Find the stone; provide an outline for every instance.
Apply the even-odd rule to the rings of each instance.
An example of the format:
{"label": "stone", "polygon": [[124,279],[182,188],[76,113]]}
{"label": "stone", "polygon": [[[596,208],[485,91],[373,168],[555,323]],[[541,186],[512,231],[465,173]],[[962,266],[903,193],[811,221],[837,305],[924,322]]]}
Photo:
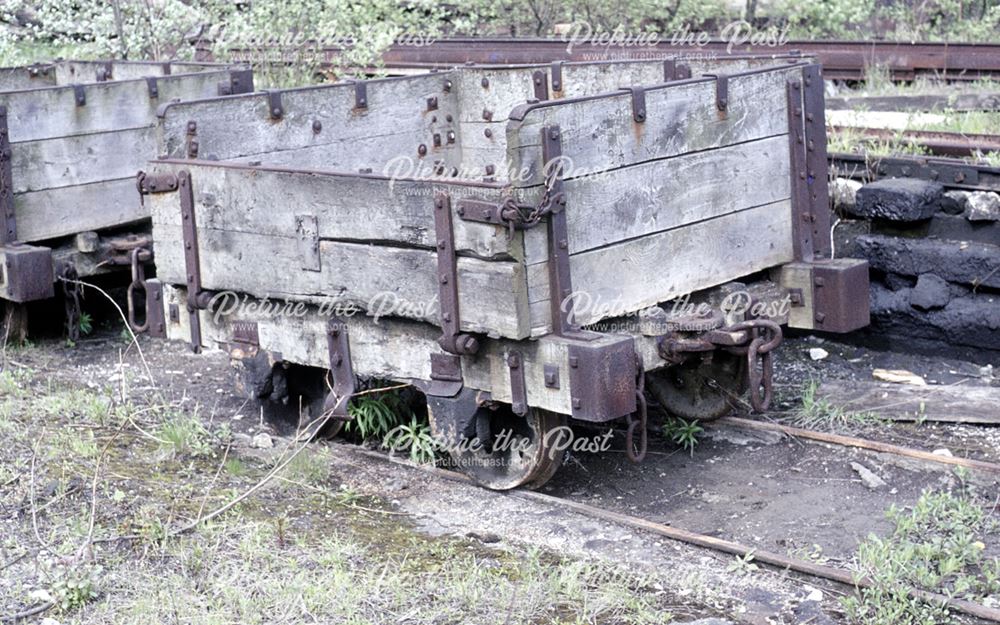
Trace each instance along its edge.
{"label": "stone", "polygon": [[947,281],[932,273],[925,273],[918,277],[917,282],[910,295],[910,304],[916,308],[923,310],[931,310],[945,307],[951,299],[951,290]]}
{"label": "stone", "polygon": [[941,202],[941,208],[942,212],[952,215],[963,215],[967,206],[967,200],[971,192],[959,190],[951,190],[944,193]]}
{"label": "stone", "polygon": [[925,273],[933,273],[950,282],[1000,288],[1000,246],[982,243],[927,239],[917,239],[873,234],[859,236],[857,240],[859,257],[867,259],[872,269],[910,276],[918,276]]}
{"label": "stone", "polygon": [[954,457],[951,451],[945,448],[940,448],[932,451],[932,454],[944,457]]}
{"label": "stone", "polygon": [[941,184],[923,180],[904,178],[896,179],[891,178],[879,180],[863,186],[857,193],[855,207],[847,212],[863,217],[888,219],[894,221],[916,221],[930,218],[939,210],[944,191]]}
{"label": "stone", "polygon": [[254,436],[251,443],[252,447],[260,449],[269,449],[274,447],[273,441],[270,435],[265,432],[261,432]]}
{"label": "stone", "polygon": [[852,469],[857,473],[866,487],[873,490],[886,486],[886,482],[872,471],[860,463],[856,462],[852,462],[851,465]]}
{"label": "stone", "polygon": [[1000,221],[1000,195],[994,192],[977,191],[969,194],[967,202],[965,217],[970,221]]}
{"label": "stone", "polygon": [[883,282],[892,290],[897,291],[904,289],[910,289],[916,284],[911,277],[889,272],[885,274]]}
{"label": "stone", "polygon": [[849,212],[855,208],[856,204],[856,195],[858,191],[863,186],[861,182],[846,178],[836,178],[830,184],[829,189],[834,209],[842,209]]}
{"label": "stone", "polygon": [[810,348],[808,352],[811,360],[816,361],[824,359],[830,354],[825,350],[821,348]]}

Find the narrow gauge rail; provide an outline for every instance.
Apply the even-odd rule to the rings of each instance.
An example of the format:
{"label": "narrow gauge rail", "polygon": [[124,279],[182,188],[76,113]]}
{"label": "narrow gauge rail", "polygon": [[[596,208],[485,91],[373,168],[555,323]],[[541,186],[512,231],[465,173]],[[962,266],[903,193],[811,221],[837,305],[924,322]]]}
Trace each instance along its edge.
{"label": "narrow gauge rail", "polygon": [[[921,76],[935,76],[955,80],[972,80],[1000,77],[1000,44],[938,43],[919,43],[880,41],[789,41],[779,45],[753,45],[746,43],[731,46],[729,41],[713,40],[703,45],[675,44],[667,37],[655,45],[641,46],[622,46],[588,42],[573,43],[560,39],[530,38],[450,38],[437,40],[422,46],[396,44],[383,54],[387,67],[445,67],[468,63],[493,64],[519,64],[558,61],[591,61],[603,58],[652,60],[668,56],[687,55],[702,57],[757,55],[794,55],[813,56],[822,64],[826,79],[855,81],[863,79],[868,66],[879,66],[888,69],[894,80],[909,81]],[[338,52],[336,48],[327,48],[327,54],[334,58]]]}

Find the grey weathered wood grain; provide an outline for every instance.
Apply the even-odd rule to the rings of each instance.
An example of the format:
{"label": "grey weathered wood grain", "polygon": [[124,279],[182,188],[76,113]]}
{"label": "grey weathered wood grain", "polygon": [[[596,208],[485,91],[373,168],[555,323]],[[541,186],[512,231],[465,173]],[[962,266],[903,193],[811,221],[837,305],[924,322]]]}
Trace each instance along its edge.
{"label": "grey weathered wood grain", "polygon": [[[211,290],[230,290],[260,296],[318,303],[338,301],[356,304],[371,312],[437,323],[439,317],[436,255],[434,251],[322,240],[320,244],[320,271],[303,271],[297,238],[199,228],[199,246],[203,288]],[[520,338],[528,336],[527,292],[523,265],[512,262],[491,262],[461,257],[458,261],[459,298],[463,330]],[[154,224],[158,274],[165,282],[184,283],[186,275],[180,227]]]}
{"label": "grey weathered wood grain", "polygon": [[715,80],[675,83],[645,92],[647,120],[640,124],[633,120],[631,98],[628,93],[531,109],[522,121],[511,121],[508,126],[507,141],[511,162],[515,169],[530,173],[518,186],[529,186],[542,181],[541,131],[544,126],[559,125],[562,129],[562,153],[569,166],[567,176],[573,177],[698,150],[704,150],[787,133],[786,79],[801,74],[801,68],[790,68],[729,78],[729,111],[724,116],[716,109]]}
{"label": "grey weathered wood grain", "polygon": [[11,143],[74,135],[135,128],[154,124],[157,106],[173,99],[190,99],[217,96],[218,82],[229,80],[229,71],[208,71],[189,74],[164,76],[158,79],[159,98],[151,98],[145,79],[83,84],[87,104],[77,107],[73,86],[61,86],[0,93],[0,104],[8,107],[8,123]]}
{"label": "grey weathered wood grain", "polygon": [[31,74],[28,67],[8,67],[0,68],[0,91],[32,89],[37,88],[53,86],[56,84],[56,76],[54,71],[50,70],[46,73]]}
{"label": "grey weathered wood grain", "polygon": [[[224,230],[290,237],[295,233],[295,215],[315,214],[320,237],[340,240],[384,242],[432,249],[436,244],[433,210],[435,189],[446,190],[452,196],[453,228],[456,247],[460,254],[489,258],[515,257],[520,254],[519,234],[510,242],[506,230],[488,224],[461,220],[456,213],[458,198],[470,194],[499,203],[503,189],[480,186],[435,183],[431,181],[389,180],[373,177],[328,175],[221,167],[208,164],[158,164],[155,171],[178,171],[185,168],[191,172],[199,226]],[[180,226],[179,200],[177,193],[150,195],[146,201],[150,205],[154,223]]]}
{"label": "grey weathered wood grain", "polygon": [[[694,291],[709,288],[793,259],[789,201],[783,201],[748,209],[678,228],[573,255],[570,260],[573,293],[582,294],[577,322],[586,324],[636,311]],[[548,263],[542,262],[527,266],[528,292],[531,308],[533,336],[543,335],[550,330]]]}
{"label": "grey weathered wood grain", "polygon": [[[690,153],[566,181],[565,186],[569,251],[574,254],[753,207],[788,199],[791,195],[788,138],[782,135],[707,151]],[[525,234],[525,259],[529,264],[546,259],[548,247],[545,229],[539,226]]]}
{"label": "grey weathered wood grain", "polygon": [[79,83],[96,82],[98,70],[110,65],[112,81],[130,80],[138,78],[191,73],[205,71],[218,71],[226,69],[224,64],[175,61],[162,62],[156,61],[86,61],[67,60],[54,62],[56,84],[61,85]]}
{"label": "grey weathered wood grain", "polygon": [[26,242],[39,241],[90,230],[98,230],[126,224],[149,218],[149,208],[140,205],[134,176],[125,179],[109,180],[88,184],[57,188],[18,194],[14,196],[15,216],[19,239]]}
{"label": "grey weathered wood grain", "polygon": [[155,151],[155,129],[149,126],[141,128],[104,132],[16,143],[12,147],[12,177],[14,192],[20,193],[85,184],[134,176],[137,171]]}
{"label": "grey weathered wood grain", "polygon": [[919,386],[858,381],[853,380],[849,383],[834,381],[826,381],[820,384],[815,395],[839,409],[852,412],[873,412],[880,417],[901,421],[924,421],[993,424],[1000,424],[1000,412],[997,408],[1000,403],[1000,388],[968,385],[937,385]]}
{"label": "grey weathered wood grain", "polygon": [[[443,73],[422,76],[367,82],[368,109],[355,109],[355,87],[351,82],[282,91],[281,98],[285,112],[280,120],[270,119],[267,96],[261,93],[174,104],[165,109],[160,124],[160,154],[172,157],[183,157],[188,121],[196,121],[200,158],[224,160],[306,147],[329,146],[330,151],[352,152],[354,143],[380,137],[390,140],[394,137],[399,139],[396,150],[383,156],[383,161],[402,153],[417,156],[418,145],[423,142],[431,149],[434,133],[442,135],[442,145],[447,145],[447,132],[457,132],[457,126],[446,118],[457,114],[457,97],[442,90]],[[428,110],[427,99],[437,98],[437,110]],[[318,133],[313,129],[316,120],[323,126]]]}

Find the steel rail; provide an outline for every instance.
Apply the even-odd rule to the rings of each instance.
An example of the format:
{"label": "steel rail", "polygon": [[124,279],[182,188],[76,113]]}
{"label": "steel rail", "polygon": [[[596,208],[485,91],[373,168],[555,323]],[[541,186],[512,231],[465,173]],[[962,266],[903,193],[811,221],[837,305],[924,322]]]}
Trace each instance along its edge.
{"label": "steel rail", "polygon": [[[745,558],[753,556],[753,561],[858,588],[872,588],[877,584],[866,577],[858,577],[849,570],[824,565],[770,551],[757,549],[740,543],[685,530],[637,517],[534,491],[524,490],[507,491],[509,496],[567,509],[586,516],[656,534],[672,540]],[[958,611],[987,620],[1000,623],[1000,610],[976,603],[910,587],[905,589],[909,596],[930,603],[943,605]],[[441,478],[474,485],[473,480],[464,474],[435,467],[417,464],[404,459],[395,458],[376,451],[366,450],[344,444],[343,448],[359,455],[413,468]]]}
{"label": "steel rail", "polygon": [[[822,65],[827,79],[862,80],[868,67],[877,66],[887,69],[894,80],[912,80],[918,76],[939,76],[954,80],[971,80],[1000,76],[1000,44],[944,43],[876,41],[790,41],[774,46],[745,44],[733,45],[729,42],[716,39],[701,45],[675,45],[668,37],[654,45],[621,45],[539,38],[443,38],[421,46],[394,44],[382,56],[387,66],[415,67],[420,65],[443,67],[467,63],[488,64],[525,64],[557,61],[590,61],[602,59],[640,59],[653,60],[677,56],[729,57],[764,56],[781,57],[801,55],[815,56]],[[337,56],[338,48],[326,48],[327,55]]]}

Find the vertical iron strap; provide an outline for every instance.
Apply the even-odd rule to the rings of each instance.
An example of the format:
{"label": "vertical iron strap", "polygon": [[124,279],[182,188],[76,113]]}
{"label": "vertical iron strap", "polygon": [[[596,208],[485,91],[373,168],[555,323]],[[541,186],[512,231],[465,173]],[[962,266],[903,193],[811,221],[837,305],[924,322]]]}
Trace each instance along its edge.
{"label": "vertical iron strap", "polygon": [[793,253],[796,260],[811,262],[814,258],[813,231],[812,226],[806,156],[806,146],[805,142],[802,89],[802,81],[796,77],[788,80],[786,87],[787,93],[787,111],[788,117],[791,188],[791,203],[793,239]]}
{"label": "vertical iron strap", "polygon": [[199,354],[201,350],[201,336],[198,297],[202,290],[197,232],[191,176],[188,170],[181,170],[177,175],[180,194],[182,221],[182,234],[186,274],[187,298],[187,308],[189,313],[192,351]]}
{"label": "vertical iron strap", "polygon": [[9,138],[7,108],[0,105],[0,245],[15,241],[17,237],[14,208],[12,173],[11,146]]}
{"label": "vertical iron strap", "polygon": [[804,68],[803,73],[804,127],[805,133],[807,182],[813,245],[816,256],[830,257],[832,247],[830,237],[832,215],[829,198],[827,144],[825,121],[824,83],[820,65],[814,64]]}
{"label": "vertical iron strap", "polygon": [[548,262],[550,285],[550,305],[552,332],[559,336],[564,336],[576,330],[572,317],[572,289],[568,245],[568,231],[562,175],[561,129],[557,124],[542,128],[543,170],[547,180],[552,180],[549,189],[553,203],[548,222]]}

